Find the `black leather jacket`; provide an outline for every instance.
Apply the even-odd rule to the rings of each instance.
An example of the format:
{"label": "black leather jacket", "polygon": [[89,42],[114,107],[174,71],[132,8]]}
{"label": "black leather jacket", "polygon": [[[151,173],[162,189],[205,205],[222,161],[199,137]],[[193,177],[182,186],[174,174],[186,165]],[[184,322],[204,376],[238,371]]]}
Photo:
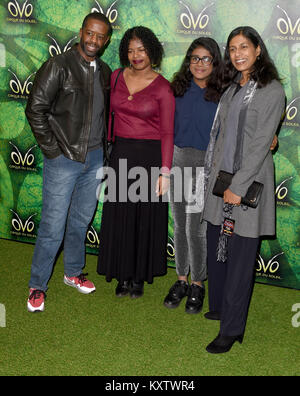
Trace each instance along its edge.
{"label": "black leather jacket", "polygon": [[[39,146],[46,158],[54,158],[61,154],[72,160],[84,162],[86,157],[92,119],[93,93],[93,83],[94,73],[93,68],[80,54],[77,48],[77,44],[69,51],[46,61],[38,71],[26,106],[26,115]],[[105,151],[107,144],[107,127],[109,107],[110,80],[111,70],[107,64],[97,58],[100,68],[100,81],[104,95],[104,139],[103,146]]]}

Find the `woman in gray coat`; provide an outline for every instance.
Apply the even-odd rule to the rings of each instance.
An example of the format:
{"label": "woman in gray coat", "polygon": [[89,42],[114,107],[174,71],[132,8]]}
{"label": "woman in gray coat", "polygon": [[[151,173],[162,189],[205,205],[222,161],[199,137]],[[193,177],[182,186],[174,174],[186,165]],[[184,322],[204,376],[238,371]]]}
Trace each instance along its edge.
{"label": "woman in gray coat", "polygon": [[[259,34],[253,28],[245,26],[234,29],[229,36],[225,52],[225,75],[230,85],[222,97],[215,117],[205,161],[205,172],[206,192],[203,218],[208,222],[207,236],[208,250],[209,311],[205,316],[209,319],[220,320],[220,331],[216,339],[205,348],[211,353],[223,353],[230,350],[235,341],[242,342],[246,324],[247,314],[253,283],[255,261],[261,235],[275,235],[274,166],[270,146],[279,125],[285,103],[285,95],[276,69]],[[257,207],[253,208],[243,205],[241,201],[254,181],[263,183],[262,195]],[[212,193],[219,171],[225,171],[234,175],[230,184],[221,198]]]}

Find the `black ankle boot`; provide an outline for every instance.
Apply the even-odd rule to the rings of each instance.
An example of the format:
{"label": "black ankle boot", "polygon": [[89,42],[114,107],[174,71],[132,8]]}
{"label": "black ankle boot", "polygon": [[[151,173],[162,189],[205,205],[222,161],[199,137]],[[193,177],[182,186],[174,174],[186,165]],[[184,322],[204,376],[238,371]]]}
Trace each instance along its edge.
{"label": "black ankle boot", "polygon": [[115,293],[117,297],[123,297],[128,295],[129,293],[129,281],[122,281],[124,282],[119,282],[116,288]]}
{"label": "black ankle boot", "polygon": [[243,334],[238,336],[226,336],[219,334],[206,348],[207,352],[214,354],[219,354],[228,352],[236,341],[237,341],[241,344],[243,341]]}
{"label": "black ankle boot", "polygon": [[188,289],[189,287],[188,283],[184,281],[178,280],[170,289],[168,294],[165,298],[164,301],[164,305],[168,308],[174,308],[178,307],[182,299],[187,296]]}
{"label": "black ankle boot", "polygon": [[132,281],[130,285],[130,297],[133,299],[139,298],[143,296],[144,292],[144,281],[137,282],[133,281]]}
{"label": "black ankle boot", "polygon": [[205,290],[204,286],[200,286],[196,284],[191,284],[188,291],[188,298],[186,304],[185,311],[186,313],[195,314],[199,313],[202,309],[205,295]]}

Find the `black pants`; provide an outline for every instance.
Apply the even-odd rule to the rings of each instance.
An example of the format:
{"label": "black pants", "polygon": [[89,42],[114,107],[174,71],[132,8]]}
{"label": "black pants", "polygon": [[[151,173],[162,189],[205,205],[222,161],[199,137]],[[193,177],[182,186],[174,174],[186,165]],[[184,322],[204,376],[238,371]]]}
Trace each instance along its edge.
{"label": "black pants", "polygon": [[221,312],[220,334],[228,336],[235,336],[243,334],[245,329],[249,304],[253,287],[254,277],[254,271],[256,256],[259,244],[259,238],[252,238],[242,237],[235,234],[228,238],[228,253],[226,263],[216,261],[216,254],[220,231],[221,226],[214,226],[208,222],[207,233],[208,267],[209,308],[212,311]]}

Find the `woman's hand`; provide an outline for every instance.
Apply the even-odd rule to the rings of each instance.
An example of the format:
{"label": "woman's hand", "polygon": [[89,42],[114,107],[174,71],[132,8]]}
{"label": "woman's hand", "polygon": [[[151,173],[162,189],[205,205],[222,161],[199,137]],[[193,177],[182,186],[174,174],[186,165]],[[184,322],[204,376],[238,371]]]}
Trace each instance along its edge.
{"label": "woman's hand", "polygon": [[237,206],[239,206],[241,203],[241,197],[237,195],[230,191],[230,189],[226,189],[228,190],[225,190],[223,198],[225,204],[226,203],[231,204]]}
{"label": "woman's hand", "polygon": [[270,149],[272,151],[275,149],[278,143],[278,138],[276,134],[275,135],[272,142]]}
{"label": "woman's hand", "polygon": [[168,175],[160,175],[158,179],[156,185],[156,196],[160,196],[163,195],[168,192],[170,185],[170,176]]}

